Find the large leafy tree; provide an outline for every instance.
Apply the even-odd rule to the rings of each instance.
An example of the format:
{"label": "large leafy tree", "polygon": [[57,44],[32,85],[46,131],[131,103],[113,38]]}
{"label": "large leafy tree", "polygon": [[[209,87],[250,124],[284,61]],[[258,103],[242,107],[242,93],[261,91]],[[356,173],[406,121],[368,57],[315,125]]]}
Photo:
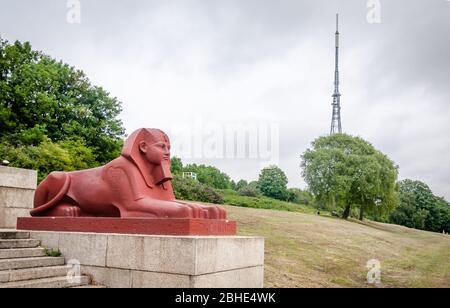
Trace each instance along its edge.
{"label": "large leafy tree", "polygon": [[385,155],[378,151],[369,143],[361,138],[342,134],[336,134],[331,136],[321,137],[312,143],[312,147],[302,155],[302,174],[311,191],[320,202],[343,208],[343,218],[348,218],[352,207],[358,208],[360,212],[360,219],[363,219],[365,211],[378,215],[385,215],[393,210],[398,204],[398,195],[396,189],[396,182],[398,174],[397,166]]}
{"label": "large leafy tree", "polygon": [[436,197],[428,186],[424,183],[419,181],[415,181],[407,179],[402,181],[399,184],[400,200],[400,206],[391,214],[390,219],[391,222],[413,228],[431,231],[440,232],[444,231],[448,232],[450,228],[450,206],[445,199]]}
{"label": "large leafy tree", "polygon": [[[80,160],[76,156],[81,152],[86,154],[87,160],[80,165],[79,161],[73,166],[65,164],[53,168],[71,169],[76,167],[103,164],[119,155],[124,131],[121,121],[117,118],[121,110],[121,104],[101,87],[93,86],[83,72],[32,49],[31,44],[16,42],[12,44],[0,38],[0,131],[1,155],[6,156],[11,160],[12,164],[21,167],[28,167],[29,164],[20,165],[26,158],[19,160],[12,154],[16,148],[23,152],[35,152],[47,148],[50,143],[66,152],[69,158]],[[81,150],[73,149],[78,145]]]}
{"label": "large leafy tree", "polygon": [[287,200],[287,186],[288,180],[285,174],[279,167],[275,166],[270,166],[263,169],[260,174],[258,181],[258,188],[265,196],[281,200]]}
{"label": "large leafy tree", "polygon": [[232,189],[232,183],[230,177],[215,167],[211,166],[200,165],[194,164],[188,164],[183,169],[184,172],[193,172],[197,174],[198,181],[202,183],[217,189]]}

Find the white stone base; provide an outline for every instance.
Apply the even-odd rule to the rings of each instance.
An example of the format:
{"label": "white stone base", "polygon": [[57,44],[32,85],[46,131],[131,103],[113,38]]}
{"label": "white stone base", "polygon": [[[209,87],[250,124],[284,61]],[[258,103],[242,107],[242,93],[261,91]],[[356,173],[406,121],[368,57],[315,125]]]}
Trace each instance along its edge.
{"label": "white stone base", "polygon": [[0,166],[0,228],[15,228],[17,219],[19,217],[29,217],[29,212],[33,207],[33,200],[37,182],[37,171]]}
{"label": "white stone base", "polygon": [[51,232],[31,232],[31,237],[42,241],[42,246],[48,248],[59,249],[67,261],[75,259],[81,264],[82,273],[92,276],[93,280],[99,284],[114,288],[249,288],[262,288],[264,279],[264,238],[231,236],[223,237],[197,237],[130,235],[83,233]]}

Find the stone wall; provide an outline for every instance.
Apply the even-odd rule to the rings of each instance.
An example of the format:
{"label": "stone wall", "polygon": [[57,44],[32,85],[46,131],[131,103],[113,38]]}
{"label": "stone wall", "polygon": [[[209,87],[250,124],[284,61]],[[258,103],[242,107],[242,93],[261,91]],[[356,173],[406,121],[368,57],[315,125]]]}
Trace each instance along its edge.
{"label": "stone wall", "polygon": [[264,239],[257,237],[225,236],[226,237],[171,236],[130,235],[85,233],[49,232],[39,232],[31,231],[32,238],[40,240],[44,247],[60,250],[67,262],[72,263],[74,259],[80,263],[82,274],[91,275],[96,283],[109,287],[121,288],[262,288],[264,279]]}
{"label": "stone wall", "polygon": [[17,217],[28,217],[30,209],[33,207],[33,202],[34,194],[37,184],[37,171],[0,166],[0,229],[12,229],[16,227],[16,223]]}

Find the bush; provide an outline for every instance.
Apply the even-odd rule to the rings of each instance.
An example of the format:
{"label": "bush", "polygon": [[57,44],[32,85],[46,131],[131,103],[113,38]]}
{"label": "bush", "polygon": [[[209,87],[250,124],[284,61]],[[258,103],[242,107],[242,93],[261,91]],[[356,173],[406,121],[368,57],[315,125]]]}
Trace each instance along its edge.
{"label": "bush", "polygon": [[239,195],[243,196],[252,197],[258,197],[262,194],[261,193],[258,188],[254,185],[248,185],[241,187],[238,191]]}
{"label": "bush", "polygon": [[37,146],[29,145],[24,145],[15,147],[6,142],[0,143],[0,157],[7,160],[11,163],[10,167],[17,167],[36,170],[38,171],[38,180],[41,181],[52,171],[69,171],[92,168],[98,165],[91,150],[80,140],[66,140],[56,143],[44,136],[44,140]]}
{"label": "bush", "polygon": [[296,188],[289,188],[287,192],[287,201],[290,202],[298,204],[310,205],[315,206],[314,197],[309,192]]}
{"label": "bush", "polygon": [[213,188],[209,186],[203,184],[191,178],[183,178],[182,176],[175,174],[173,181],[174,192],[177,199],[182,200],[198,201],[208,203],[221,204],[225,203],[223,197]]}

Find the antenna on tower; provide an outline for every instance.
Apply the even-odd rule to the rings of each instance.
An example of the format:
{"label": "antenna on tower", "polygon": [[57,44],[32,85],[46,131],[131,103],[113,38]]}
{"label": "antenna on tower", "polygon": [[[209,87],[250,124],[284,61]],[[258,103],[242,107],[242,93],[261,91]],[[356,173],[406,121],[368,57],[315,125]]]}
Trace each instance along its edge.
{"label": "antenna on tower", "polygon": [[339,34],[340,36],[339,29],[339,14],[336,14],[336,28],[335,39],[336,47],[335,54],[335,77],[334,86],[333,101],[332,105],[333,107],[332,120],[330,134],[342,133],[341,117],[340,110],[341,112],[340,99],[341,95],[339,91]]}

